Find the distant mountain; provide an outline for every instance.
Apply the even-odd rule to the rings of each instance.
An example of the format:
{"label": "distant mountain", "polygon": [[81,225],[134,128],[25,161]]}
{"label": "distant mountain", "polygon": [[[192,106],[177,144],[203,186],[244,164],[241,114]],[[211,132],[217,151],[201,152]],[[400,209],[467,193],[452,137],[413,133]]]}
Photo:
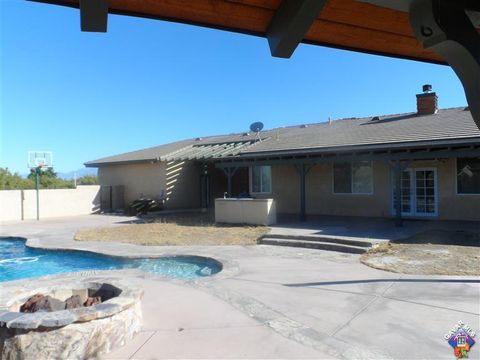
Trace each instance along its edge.
{"label": "distant mountain", "polygon": [[58,177],[67,180],[72,180],[76,176],[77,179],[84,176],[97,176],[97,169],[95,168],[82,168],[77,170],[63,173],[59,172],[57,174]]}

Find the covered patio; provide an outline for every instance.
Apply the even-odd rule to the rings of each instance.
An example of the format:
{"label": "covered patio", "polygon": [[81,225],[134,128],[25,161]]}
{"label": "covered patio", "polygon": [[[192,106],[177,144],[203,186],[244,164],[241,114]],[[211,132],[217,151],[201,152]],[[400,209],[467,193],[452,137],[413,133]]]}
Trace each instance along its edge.
{"label": "covered patio", "polygon": [[458,144],[460,141],[442,142],[442,146],[426,142],[413,145],[406,144],[390,145],[387,150],[384,145],[360,146],[345,148],[309,149],[244,153],[238,156],[212,159],[216,167],[223,170],[228,180],[228,195],[232,196],[231,183],[237,170],[258,166],[270,166],[277,165],[293,167],[298,177],[298,187],[291,188],[291,192],[296,192],[299,200],[298,219],[302,222],[306,222],[308,217],[306,201],[309,196],[306,186],[307,177],[311,169],[317,165],[321,165],[357,161],[377,161],[387,165],[393,175],[392,182],[394,193],[393,205],[395,210],[395,225],[400,228],[403,224],[402,193],[402,173],[413,164],[420,161],[438,161],[459,158],[474,158],[480,156],[480,146],[475,139],[469,144]]}

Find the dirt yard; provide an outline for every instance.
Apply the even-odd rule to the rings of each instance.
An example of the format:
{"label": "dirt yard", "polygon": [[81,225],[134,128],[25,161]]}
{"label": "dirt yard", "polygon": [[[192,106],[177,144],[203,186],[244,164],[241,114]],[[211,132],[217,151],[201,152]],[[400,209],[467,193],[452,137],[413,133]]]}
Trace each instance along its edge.
{"label": "dirt yard", "polygon": [[81,230],[75,234],[75,240],[82,241],[101,241],[122,242],[143,245],[254,245],[261,236],[268,232],[268,228],[263,226],[244,226],[216,225],[209,214],[195,214],[191,214],[173,215],[147,218],[139,221],[140,223],[119,226],[107,228],[100,228]]}
{"label": "dirt yard", "polygon": [[385,243],[373,248],[361,256],[361,262],[369,266],[379,269],[398,273],[432,275],[480,275],[480,235],[471,233],[447,232],[428,232],[402,241]]}

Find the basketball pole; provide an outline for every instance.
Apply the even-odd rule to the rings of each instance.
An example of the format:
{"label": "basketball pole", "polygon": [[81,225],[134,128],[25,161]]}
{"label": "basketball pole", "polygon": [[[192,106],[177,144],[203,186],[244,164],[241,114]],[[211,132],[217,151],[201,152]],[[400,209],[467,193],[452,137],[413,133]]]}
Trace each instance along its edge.
{"label": "basketball pole", "polygon": [[53,156],[51,151],[28,151],[28,166],[31,171],[35,171],[35,177],[36,199],[36,217],[37,221],[40,220],[40,201],[39,197],[40,185],[40,178],[41,172],[43,168],[47,169],[49,168],[53,168]]}
{"label": "basketball pole", "polygon": [[39,175],[40,169],[38,166],[35,170],[36,176],[36,216],[37,222],[39,219]]}

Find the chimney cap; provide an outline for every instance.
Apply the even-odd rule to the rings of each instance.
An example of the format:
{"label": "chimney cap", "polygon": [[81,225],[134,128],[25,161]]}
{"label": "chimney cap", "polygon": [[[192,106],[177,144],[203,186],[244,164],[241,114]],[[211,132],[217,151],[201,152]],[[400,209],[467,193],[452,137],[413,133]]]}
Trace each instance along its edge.
{"label": "chimney cap", "polygon": [[430,93],[432,90],[432,85],[430,84],[424,84],[422,87],[422,91],[425,93]]}

